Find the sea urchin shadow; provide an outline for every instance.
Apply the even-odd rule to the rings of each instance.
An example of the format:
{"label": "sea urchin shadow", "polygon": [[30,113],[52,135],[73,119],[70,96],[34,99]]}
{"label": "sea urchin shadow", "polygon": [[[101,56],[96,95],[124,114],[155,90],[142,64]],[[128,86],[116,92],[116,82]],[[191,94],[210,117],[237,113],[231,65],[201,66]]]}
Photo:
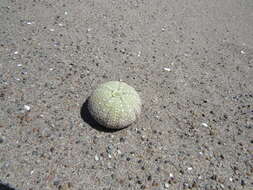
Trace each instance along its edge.
{"label": "sea urchin shadow", "polygon": [[15,190],[15,189],[6,184],[4,184],[0,182],[0,190]]}
{"label": "sea urchin shadow", "polygon": [[103,132],[111,133],[116,132],[121,130],[123,129],[111,129],[104,127],[97,122],[97,121],[93,119],[88,109],[88,97],[82,106],[80,112],[81,118],[82,116],[83,121],[90,125],[90,126],[96,130]]}

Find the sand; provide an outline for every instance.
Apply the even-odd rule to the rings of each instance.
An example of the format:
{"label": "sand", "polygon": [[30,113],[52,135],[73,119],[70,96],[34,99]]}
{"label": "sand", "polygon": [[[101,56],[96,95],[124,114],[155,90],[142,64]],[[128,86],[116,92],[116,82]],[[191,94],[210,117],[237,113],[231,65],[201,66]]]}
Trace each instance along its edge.
{"label": "sand", "polygon": [[[173,190],[248,190],[252,188],[253,158],[252,160],[253,126],[253,0],[169,0],[93,0],[1,0],[0,5],[0,180],[2,184],[1,190],[8,186],[18,190],[131,190],[139,189],[158,190],[166,189]],[[85,102],[93,90],[100,84],[112,80],[122,80],[135,88],[144,102],[140,119],[128,128],[117,131],[108,131],[94,123],[86,111]]]}

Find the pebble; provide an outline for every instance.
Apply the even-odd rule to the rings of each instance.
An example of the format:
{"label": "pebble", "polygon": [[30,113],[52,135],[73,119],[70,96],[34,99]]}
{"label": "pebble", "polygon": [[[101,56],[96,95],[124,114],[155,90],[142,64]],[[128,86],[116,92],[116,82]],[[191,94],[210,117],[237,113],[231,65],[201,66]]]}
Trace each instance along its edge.
{"label": "pebble", "polygon": [[120,142],[125,142],[125,140],[122,136],[120,139]]}
{"label": "pebble", "polygon": [[0,139],[0,144],[4,142],[4,140],[1,136]]}
{"label": "pebble", "polygon": [[202,126],[207,127],[209,126],[205,123],[201,123]]}
{"label": "pebble", "polygon": [[169,68],[164,68],[165,71],[169,71],[170,73],[171,69]]}
{"label": "pebble", "polygon": [[169,188],[169,184],[168,183],[164,183],[164,186],[167,190]]}
{"label": "pebble", "polygon": [[95,156],[95,160],[98,161],[99,159],[99,158],[96,154]]}
{"label": "pebble", "polygon": [[24,104],[24,109],[28,111],[30,111],[31,108],[29,107],[31,106],[25,105]]}
{"label": "pebble", "polygon": [[38,156],[39,153],[36,151],[32,151],[32,155],[34,156]]}
{"label": "pebble", "polygon": [[111,151],[113,148],[113,146],[112,145],[108,145],[107,150],[107,152]]}

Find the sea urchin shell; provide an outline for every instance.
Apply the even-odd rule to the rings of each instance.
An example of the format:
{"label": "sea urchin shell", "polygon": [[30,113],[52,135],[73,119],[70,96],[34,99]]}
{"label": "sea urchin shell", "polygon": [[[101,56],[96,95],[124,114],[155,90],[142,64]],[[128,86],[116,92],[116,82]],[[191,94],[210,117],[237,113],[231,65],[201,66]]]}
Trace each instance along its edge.
{"label": "sea urchin shell", "polygon": [[90,113],[95,120],[100,124],[108,128],[115,129],[120,129],[128,126],[134,122],[139,116],[141,112],[141,100],[139,95],[134,88],[123,82],[117,81],[111,81],[100,85],[92,94],[89,98],[88,103],[88,108]]}

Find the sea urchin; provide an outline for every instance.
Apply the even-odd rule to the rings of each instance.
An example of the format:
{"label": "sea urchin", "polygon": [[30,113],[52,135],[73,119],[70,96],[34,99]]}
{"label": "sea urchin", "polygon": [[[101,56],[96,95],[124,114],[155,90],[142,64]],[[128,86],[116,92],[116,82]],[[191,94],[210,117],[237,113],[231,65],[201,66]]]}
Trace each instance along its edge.
{"label": "sea urchin", "polygon": [[97,122],[105,127],[113,129],[120,129],[128,126],[134,122],[139,116],[141,112],[141,100],[139,95],[134,88],[123,82],[117,81],[111,81],[100,85],[92,94],[89,98],[88,103],[88,107],[89,111],[92,116]]}

